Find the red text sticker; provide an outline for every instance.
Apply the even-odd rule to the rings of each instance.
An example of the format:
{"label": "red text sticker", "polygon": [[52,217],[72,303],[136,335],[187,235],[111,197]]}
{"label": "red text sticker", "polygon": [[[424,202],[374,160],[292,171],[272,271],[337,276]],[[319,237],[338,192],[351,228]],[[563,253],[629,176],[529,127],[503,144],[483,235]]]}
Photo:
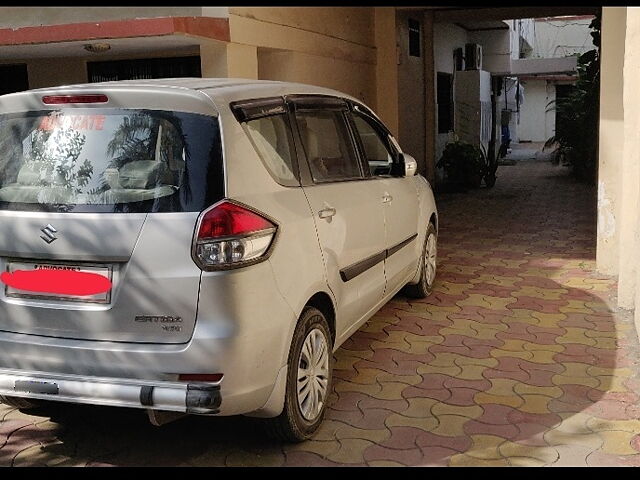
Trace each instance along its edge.
{"label": "red text sticker", "polygon": [[39,130],[50,131],[59,128],[71,128],[78,131],[87,130],[104,130],[105,115],[55,115],[51,116],[43,117],[39,126]]}

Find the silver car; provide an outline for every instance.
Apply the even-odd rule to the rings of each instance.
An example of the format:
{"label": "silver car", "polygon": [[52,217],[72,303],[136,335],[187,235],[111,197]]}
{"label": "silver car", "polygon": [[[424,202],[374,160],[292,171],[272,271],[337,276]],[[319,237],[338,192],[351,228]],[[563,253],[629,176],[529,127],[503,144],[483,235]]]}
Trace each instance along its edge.
{"label": "silver car", "polygon": [[335,91],[301,84],[265,81],[197,78],[112,82],[36,90],[0,96],[0,401],[23,409],[44,400],[146,409],[156,425],[174,414],[261,416],[269,434],[295,442],[309,438],[321,423],[331,387],[333,352],[402,288],[409,296],[424,297],[431,292],[436,270],[437,213],[431,187],[377,116],[359,100]]}

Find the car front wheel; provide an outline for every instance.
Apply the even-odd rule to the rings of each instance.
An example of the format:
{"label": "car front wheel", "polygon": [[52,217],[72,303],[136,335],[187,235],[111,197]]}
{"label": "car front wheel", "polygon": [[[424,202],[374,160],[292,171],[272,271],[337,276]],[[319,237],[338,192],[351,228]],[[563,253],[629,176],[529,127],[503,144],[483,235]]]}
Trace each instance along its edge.
{"label": "car front wheel", "polygon": [[429,296],[433,288],[436,275],[437,249],[437,233],[434,225],[430,223],[427,229],[423,250],[423,254],[420,261],[420,278],[418,283],[414,285],[406,285],[403,292],[408,296],[414,298],[425,298]]}

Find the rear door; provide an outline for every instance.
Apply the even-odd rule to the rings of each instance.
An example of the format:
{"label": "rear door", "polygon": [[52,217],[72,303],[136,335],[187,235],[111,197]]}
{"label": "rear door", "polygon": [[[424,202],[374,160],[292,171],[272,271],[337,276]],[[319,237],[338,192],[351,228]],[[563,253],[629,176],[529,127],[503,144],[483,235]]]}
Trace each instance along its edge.
{"label": "rear door", "polygon": [[415,274],[421,247],[417,244],[417,230],[419,210],[419,204],[416,186],[413,177],[404,177],[401,172],[391,172],[400,150],[394,146],[390,136],[386,129],[372,114],[362,107],[355,106],[350,116],[359,141],[360,150],[369,168],[369,174],[379,189],[384,204],[385,238],[384,246],[387,252],[385,262],[386,290],[392,290],[406,283],[408,277]]}
{"label": "rear door", "polygon": [[[304,97],[293,102],[296,123],[305,155],[308,179],[304,188],[312,210],[325,263],[328,281],[337,301],[337,329],[339,335],[370,312],[382,297],[384,290],[384,230],[383,207],[378,186],[365,178],[347,122],[347,104],[339,99]],[[301,164],[301,175],[306,175]]]}
{"label": "rear door", "polygon": [[[108,102],[75,104],[0,114],[0,331],[79,339],[134,342],[183,343],[190,339],[195,323],[201,271],[190,258],[193,230],[200,211],[223,196],[222,163],[218,122],[214,116],[176,111],[111,108],[103,104],[127,105],[127,96],[110,93]],[[36,105],[42,100],[34,95],[27,104]]]}

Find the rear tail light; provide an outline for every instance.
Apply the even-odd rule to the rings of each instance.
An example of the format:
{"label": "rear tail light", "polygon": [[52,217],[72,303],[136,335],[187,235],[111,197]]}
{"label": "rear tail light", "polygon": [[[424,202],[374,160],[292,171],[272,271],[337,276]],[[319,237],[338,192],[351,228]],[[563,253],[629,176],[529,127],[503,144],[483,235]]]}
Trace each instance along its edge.
{"label": "rear tail light", "polygon": [[230,201],[224,200],[203,213],[198,221],[197,232],[194,239],[193,254],[194,261],[202,269],[207,271],[234,268],[256,263],[265,259],[274,239],[277,229],[276,225],[262,215],[246,207]]}

